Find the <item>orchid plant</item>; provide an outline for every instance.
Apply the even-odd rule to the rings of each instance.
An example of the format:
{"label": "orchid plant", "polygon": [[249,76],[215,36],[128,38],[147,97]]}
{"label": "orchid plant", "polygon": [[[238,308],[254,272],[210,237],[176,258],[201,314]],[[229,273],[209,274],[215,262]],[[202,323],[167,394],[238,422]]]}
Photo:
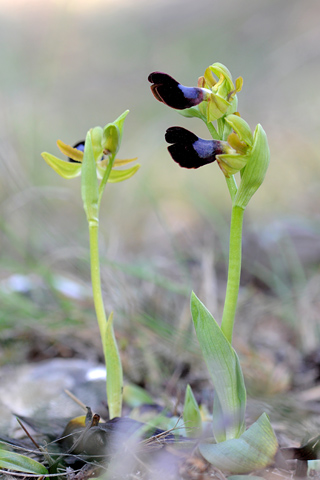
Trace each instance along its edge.
{"label": "orchid plant", "polygon": [[[184,86],[167,74],[160,72],[153,72],[148,77],[153,95],[159,101],[170,107],[178,110],[183,116],[200,118],[206,125],[211,136],[211,139],[203,139],[182,127],[174,126],[167,129],[164,140],[169,143],[168,150],[173,160],[182,167],[190,169],[198,168],[216,162],[219,166],[225,178],[232,202],[230,234],[228,275],[223,313],[220,326],[195,293],[191,293],[191,312],[198,340],[214,386],[215,392],[212,415],[214,440],[200,443],[199,448],[201,454],[215,466],[232,473],[246,473],[263,468],[272,463],[278,447],[276,438],[267,415],[263,414],[257,421],[246,430],[245,422],[246,392],[242,371],[238,357],[232,345],[233,332],[240,282],[242,242],[242,228],[244,211],[254,194],[262,184],[268,167],[270,155],[266,134],[261,125],[257,125],[253,133],[248,124],[239,114],[238,109],[237,93],[241,91],[243,81],[240,76],[234,83],[228,69],[220,63],[215,63],[206,69],[204,75],[199,78],[197,86],[191,87]],[[194,428],[199,432],[199,409],[189,385],[186,390],[184,420],[189,432]],[[240,182],[238,186],[235,176],[239,172]]]}
{"label": "orchid plant", "polygon": [[131,178],[140,167],[139,163],[126,169],[120,168],[136,160],[136,158],[123,160],[116,159],[121,143],[124,121],[129,111],[127,110],[113,122],[108,124],[104,128],[96,127],[89,130],[85,140],[78,143],[72,147],[59,140],[57,144],[62,153],[67,156],[67,160],[62,160],[47,152],[42,153],[44,160],[62,177],[68,179],[81,175],[81,194],[89,228],[91,273],[93,296],[94,302],[103,348],[107,372],[107,381],[106,386],[110,419],[121,416],[123,387],[123,379],[121,362],[113,328],[113,315],[112,311],[107,319],[102,294],[100,272],[99,245],[99,215],[102,197],[107,183],[116,183]]}

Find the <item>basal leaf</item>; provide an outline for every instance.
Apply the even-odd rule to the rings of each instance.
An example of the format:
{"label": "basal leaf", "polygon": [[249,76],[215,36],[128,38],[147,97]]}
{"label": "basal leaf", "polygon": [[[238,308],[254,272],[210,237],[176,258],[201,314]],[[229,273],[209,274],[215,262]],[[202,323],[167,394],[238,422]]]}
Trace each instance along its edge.
{"label": "basal leaf", "polygon": [[214,434],[217,441],[222,442],[226,440],[239,437],[245,430],[245,419],[246,393],[242,371],[237,355],[231,345],[222,332],[219,326],[211,314],[193,292],[191,298],[191,310],[197,337],[215,389],[215,394],[213,416]]}
{"label": "basal leaf", "polygon": [[229,440],[216,444],[206,444],[204,443],[199,445],[199,451],[206,460],[219,469],[233,473],[247,473],[264,468],[273,463],[278,447],[278,443],[268,417],[264,412],[260,417],[249,429],[238,438]]}
{"label": "basal leaf", "polygon": [[4,469],[8,469],[19,472],[31,473],[35,474],[44,475],[48,475],[48,470],[43,465],[36,461],[26,456],[0,448],[0,468]]}

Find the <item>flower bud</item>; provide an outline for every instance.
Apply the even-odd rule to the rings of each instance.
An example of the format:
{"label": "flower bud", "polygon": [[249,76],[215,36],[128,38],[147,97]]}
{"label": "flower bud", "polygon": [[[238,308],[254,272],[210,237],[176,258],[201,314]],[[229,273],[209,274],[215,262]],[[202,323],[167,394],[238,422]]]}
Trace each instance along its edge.
{"label": "flower bud", "polygon": [[247,160],[245,167],[242,172],[241,181],[239,188],[234,201],[234,205],[238,206],[244,209],[247,205],[254,194],[263,182],[269,164],[270,156],[270,151],[266,134],[259,123],[256,127],[253,138],[253,145]]}

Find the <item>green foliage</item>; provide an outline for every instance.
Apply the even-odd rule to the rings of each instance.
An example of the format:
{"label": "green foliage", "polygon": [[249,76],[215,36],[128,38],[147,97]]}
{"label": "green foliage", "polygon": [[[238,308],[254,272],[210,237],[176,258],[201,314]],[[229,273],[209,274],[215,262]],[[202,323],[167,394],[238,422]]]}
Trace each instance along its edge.
{"label": "green foliage", "polygon": [[211,314],[193,292],[191,298],[191,312],[198,340],[207,366],[215,388],[215,395],[213,413],[213,431],[216,439],[219,443],[233,438],[237,438],[245,431],[245,418],[246,392],[242,372],[237,354],[221,330],[219,326]]}
{"label": "green foliage", "polygon": [[265,413],[237,439],[231,439],[221,443],[215,444],[204,443],[199,445],[199,450],[206,460],[218,468],[231,473],[249,473],[255,470],[259,470],[268,466],[273,463],[278,447],[278,443],[268,417]]}
{"label": "green foliage", "polygon": [[199,406],[195,398],[192,390],[190,386],[191,385],[187,385],[185,396],[183,415],[184,425],[185,423],[185,428],[187,436],[196,438],[200,436],[202,432],[202,421]]}
{"label": "green foliage", "polygon": [[17,472],[21,472],[42,475],[48,475],[48,469],[38,462],[26,456],[0,448],[0,468],[12,470]]}

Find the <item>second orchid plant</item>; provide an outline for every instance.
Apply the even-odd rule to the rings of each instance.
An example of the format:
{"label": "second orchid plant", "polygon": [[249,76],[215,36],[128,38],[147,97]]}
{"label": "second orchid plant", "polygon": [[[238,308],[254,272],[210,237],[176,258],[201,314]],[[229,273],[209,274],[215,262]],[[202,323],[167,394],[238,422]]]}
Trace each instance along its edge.
{"label": "second orchid plant", "polygon": [[62,153],[68,157],[65,161],[45,151],[42,155],[46,162],[62,177],[68,179],[81,175],[81,192],[84,208],[88,221],[90,244],[90,257],[91,275],[94,304],[102,342],[107,372],[107,394],[110,419],[121,416],[123,388],[123,382],[122,367],[113,328],[113,313],[111,312],[107,318],[104,305],[101,285],[99,251],[99,215],[102,197],[107,183],[116,183],[131,178],[141,166],[137,164],[128,168],[121,168],[137,159],[118,160],[116,156],[121,144],[124,121],[129,111],[127,110],[113,122],[108,124],[103,128],[98,126],[89,130],[84,141],[79,142],[72,147],[59,140],[57,144]]}
{"label": "second orchid plant", "polygon": [[[259,123],[253,133],[248,124],[238,113],[237,93],[241,91],[243,81],[240,76],[234,83],[230,71],[221,63],[215,63],[206,69],[205,74],[198,79],[198,85],[194,87],[185,87],[166,73],[154,72],[148,76],[152,92],[156,99],[170,107],[178,110],[183,116],[200,118],[206,125],[211,136],[209,140],[200,138],[190,131],[178,126],[168,128],[165,135],[171,157],[182,167],[190,169],[197,168],[216,162],[224,175],[230,194],[232,204],[230,234],[228,275],[225,299],[221,325],[219,325],[205,306],[193,292],[191,296],[191,312],[196,332],[204,358],[214,385],[215,393],[213,405],[213,432],[215,441],[200,442],[199,449],[202,455],[216,467],[235,473],[245,473],[262,468],[272,463],[277,450],[277,441],[267,415],[263,414],[247,431],[245,424],[246,391],[239,359],[232,345],[233,330],[240,282],[242,241],[242,228],[244,212],[253,195],[262,184],[268,167],[270,155],[266,133]],[[199,432],[199,410],[191,390],[188,385],[185,401],[184,419],[189,432],[194,427]],[[239,172],[240,181],[238,186],[235,176]]]}

